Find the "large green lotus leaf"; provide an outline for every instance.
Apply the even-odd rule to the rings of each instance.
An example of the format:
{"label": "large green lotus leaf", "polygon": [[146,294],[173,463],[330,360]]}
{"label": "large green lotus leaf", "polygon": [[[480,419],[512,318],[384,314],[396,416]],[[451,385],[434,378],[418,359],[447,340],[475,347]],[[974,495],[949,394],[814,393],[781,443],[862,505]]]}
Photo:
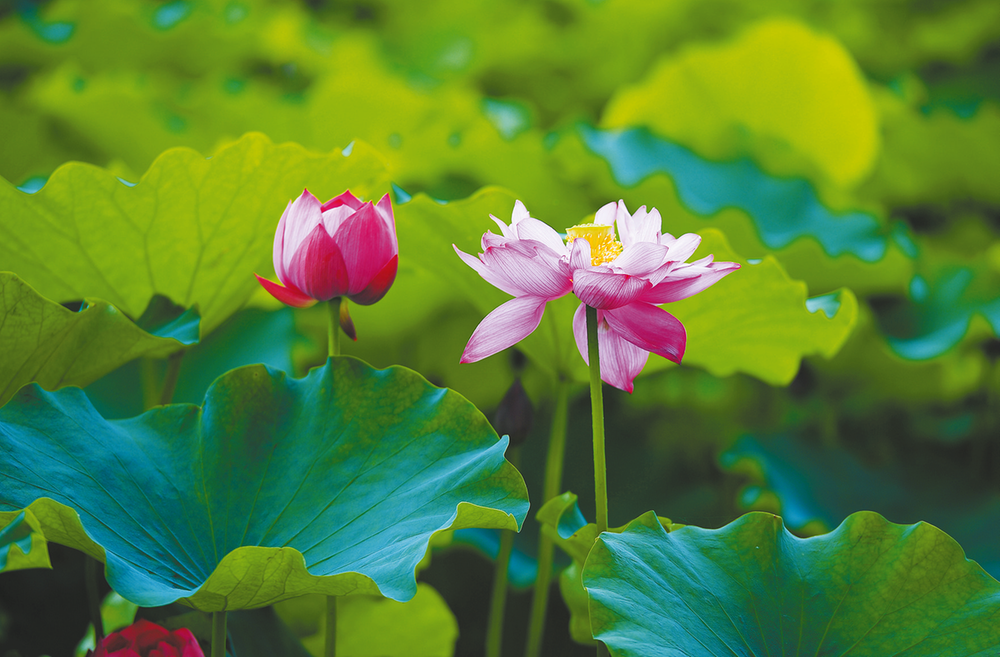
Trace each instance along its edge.
{"label": "large green lotus leaf", "polygon": [[816,173],[838,186],[850,186],[862,180],[874,164],[879,149],[878,118],[866,82],[850,54],[836,39],[816,33],[804,24],[788,18],[771,18],[752,25],[729,43],[692,46],[678,55],[665,57],[641,83],[621,89],[610,100],[601,122],[606,127],[618,128],[644,125],[665,136],[681,139],[705,155],[719,160],[750,153],[777,173]]}
{"label": "large green lotus leaf", "polygon": [[314,154],[295,144],[276,145],[263,135],[250,133],[207,159],[192,150],[177,149],[164,152],[135,186],[124,184],[105,170],[74,162],[59,168],[39,192],[28,195],[0,180],[0,259],[47,299],[62,301],[91,297],[102,298],[127,314],[137,317],[155,294],[163,294],[184,307],[199,306],[205,335],[243,304],[258,285],[252,273],[270,274],[273,231],[287,202],[307,186],[318,196],[329,198],[350,187],[358,196],[374,197],[381,189],[384,166],[378,155],[360,143],[348,153]]}
{"label": "large green lotus leaf", "polygon": [[100,300],[87,300],[78,312],[74,312],[41,296],[14,274],[0,271],[0,352],[6,354],[0,368],[0,405],[4,404],[22,385],[35,381],[48,391],[70,385],[85,386],[125,363],[138,357],[163,355],[197,342],[199,319],[195,310],[178,314],[165,307],[166,314],[156,317],[154,304],[144,313],[153,325],[138,326],[108,303]]}
{"label": "large green lotus leaf", "polygon": [[431,386],[421,376],[403,368],[376,370],[353,358],[341,356],[298,381],[260,365],[231,370],[210,388],[201,407],[182,404],[159,407],[131,420],[107,421],[100,417],[78,389],[47,393],[34,385],[23,388],[0,412],[0,428],[6,484],[0,504],[6,523],[27,506],[39,520],[46,538],[84,551],[105,562],[108,581],[121,595],[145,607],[179,601],[204,611],[258,607],[306,593],[333,595],[368,592],[406,601],[417,591],[413,573],[435,531],[473,526],[517,529],[528,509],[527,493],[519,473],[502,457],[508,440],[498,440],[484,417],[457,393]]}
{"label": "large green lotus leaf", "polygon": [[800,540],[785,530],[779,517],[763,513],[748,514],[719,530],[686,527],[667,534],[651,512],[632,522],[622,534],[603,533],[585,565],[583,580],[591,598],[592,631],[616,657],[686,655],[844,655],[969,656],[995,654],[1000,646],[1000,626],[996,621],[1000,603],[1000,584],[965,556],[960,546],[944,532],[928,524],[894,525],[873,512],[855,513],[830,534]]}
{"label": "large green lotus leaf", "polygon": [[[787,526],[796,531],[828,531],[857,509],[871,509],[900,522],[914,522],[922,518],[946,531],[961,543],[969,557],[974,559],[994,577],[1000,576],[1000,494],[974,482],[974,476],[966,466],[957,467],[947,460],[935,462],[933,466],[900,465],[897,461],[880,467],[864,463],[847,450],[816,445],[792,436],[782,435],[767,437],[743,435],[719,458],[726,469],[753,473],[751,483],[740,493],[740,503],[749,508],[780,512]],[[777,502],[777,508],[768,508],[772,499]]]}

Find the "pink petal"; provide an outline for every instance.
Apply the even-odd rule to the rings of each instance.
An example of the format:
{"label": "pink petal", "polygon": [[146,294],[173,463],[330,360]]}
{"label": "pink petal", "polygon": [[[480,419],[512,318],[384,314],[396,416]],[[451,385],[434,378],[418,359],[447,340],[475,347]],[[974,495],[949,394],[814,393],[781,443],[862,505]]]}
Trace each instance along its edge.
{"label": "pink petal", "polygon": [[334,237],[343,257],[349,283],[346,293],[353,295],[365,289],[395,254],[396,249],[394,235],[389,231],[371,203],[366,203],[341,225]]}
{"label": "pink petal", "polygon": [[615,334],[639,348],[654,353],[679,364],[683,356],[686,344],[686,332],[681,322],[667,312],[651,304],[645,303],[633,303],[628,305],[604,312],[604,320]]}
{"label": "pink petal", "polygon": [[354,210],[358,210],[363,204],[360,200],[353,195],[349,190],[346,191],[323,204],[321,208],[324,212],[332,208],[342,206],[346,206]]}
{"label": "pink petal", "polygon": [[687,233],[676,239],[669,247],[669,251],[668,260],[681,262],[685,261],[694,254],[701,242],[701,236],[693,233]]}
{"label": "pink petal", "polygon": [[332,208],[322,213],[322,222],[326,230],[329,235],[336,235],[340,227],[351,217],[355,214],[356,210],[346,205],[340,205]]}
{"label": "pink petal", "polygon": [[[642,370],[648,358],[648,353],[625,340],[610,329],[604,318],[605,312],[598,310],[598,334],[599,364],[602,381],[630,393],[633,391],[633,380]],[[586,319],[586,308],[582,303],[575,313],[573,321],[574,335],[578,349],[585,362],[589,365]]]}
{"label": "pink petal", "polygon": [[617,220],[617,228],[622,243],[625,249],[639,243],[657,243],[661,228],[662,221],[659,213],[655,208],[647,213],[645,206],[641,206],[630,218],[626,212],[624,216],[619,216]]}
{"label": "pink petal", "polygon": [[518,226],[523,221],[530,218],[530,215],[523,203],[519,200],[516,200],[512,211],[511,228]]}
{"label": "pink petal", "polygon": [[612,202],[601,207],[595,214],[594,224],[599,225],[611,225],[614,223],[617,213],[618,203]]}
{"label": "pink petal", "polygon": [[259,282],[270,294],[283,303],[293,307],[308,307],[316,303],[316,299],[314,299],[305,294],[292,285],[284,287],[260,276],[255,274]]}
{"label": "pink petal", "polygon": [[[303,190],[303,194],[288,206],[279,223],[284,225],[284,234],[282,248],[282,271],[287,274],[293,258],[301,245],[313,231],[316,226],[322,223],[322,214],[320,202],[307,190]],[[287,279],[279,277],[283,282]],[[280,270],[277,266],[276,272]]]}
{"label": "pink petal", "polygon": [[483,265],[506,283],[506,288],[520,290],[515,296],[531,295],[551,300],[571,292],[573,284],[566,272],[560,265],[560,259],[543,245],[533,241],[522,240],[518,242],[513,242],[504,247],[488,248],[481,258]]}
{"label": "pink petal", "polygon": [[482,320],[469,340],[461,358],[461,363],[471,363],[492,355],[515,344],[532,333],[539,326],[547,299],[528,296],[513,299],[496,308]]}
{"label": "pink petal", "polygon": [[[490,213],[490,217],[496,224],[500,229],[503,236],[507,238],[516,238],[515,232],[512,228],[496,217]],[[486,248],[484,244],[484,248]]]}
{"label": "pink petal", "polygon": [[[713,285],[726,275],[740,268],[739,263],[725,262],[719,262],[697,267],[683,267],[675,269],[671,274],[670,278],[655,285],[641,294],[636,300],[648,303],[657,304],[672,302],[687,298],[704,290]],[[691,272],[690,277],[681,279],[687,272]]]}
{"label": "pink petal", "polygon": [[616,273],[609,270],[596,269],[577,270],[574,274],[573,285],[573,291],[583,303],[594,308],[605,309],[614,308],[628,304],[640,296],[643,292],[652,287],[651,283],[642,277]]}
{"label": "pink petal", "polygon": [[638,242],[629,246],[625,246],[623,252],[611,263],[615,270],[620,270],[624,273],[632,275],[645,277],[661,267],[667,261],[668,249],[656,243],[644,242]]}
{"label": "pink petal", "polygon": [[587,239],[574,239],[570,247],[569,268],[574,273],[578,270],[584,270],[589,269],[592,265],[591,245]]}
{"label": "pink petal", "polygon": [[284,235],[286,218],[293,202],[289,201],[281,217],[277,226],[273,243],[273,265],[277,276],[280,280],[284,280],[286,276],[284,266],[283,257]]}
{"label": "pink petal", "polygon": [[523,240],[532,240],[540,242],[560,256],[564,255],[568,255],[568,249],[559,234],[549,225],[537,219],[528,217],[519,222],[516,229],[517,233],[517,237]]}
{"label": "pink petal", "polygon": [[312,298],[321,301],[328,301],[334,297],[346,294],[349,290],[349,271],[342,253],[342,249],[333,238],[329,236],[322,225],[317,225],[295,254],[287,269],[288,279],[285,285],[291,284]]}
{"label": "pink petal", "polygon": [[370,305],[380,300],[387,292],[393,283],[397,273],[398,263],[398,255],[393,255],[389,262],[379,271],[366,288],[355,294],[351,294],[348,298],[360,305]]}
{"label": "pink petal", "polygon": [[459,249],[453,244],[454,249],[458,255],[466,264],[472,268],[488,283],[512,296],[518,296],[523,293],[519,288],[511,286],[508,281],[495,272],[488,268],[477,258],[465,253]]}
{"label": "pink petal", "polygon": [[385,224],[388,233],[392,236],[393,250],[394,254],[398,254],[398,245],[396,235],[396,229],[389,195],[385,194],[379,201],[375,208]]}

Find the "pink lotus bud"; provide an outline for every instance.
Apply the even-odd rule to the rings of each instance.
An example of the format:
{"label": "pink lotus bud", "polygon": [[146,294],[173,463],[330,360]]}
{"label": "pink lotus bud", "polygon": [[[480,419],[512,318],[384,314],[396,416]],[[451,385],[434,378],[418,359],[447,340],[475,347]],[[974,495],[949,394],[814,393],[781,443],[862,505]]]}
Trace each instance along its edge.
{"label": "pink lotus bud", "polygon": [[140,619],[131,625],[102,639],[94,652],[89,653],[90,657],[204,657],[204,654],[195,636],[186,628],[171,631],[144,619]]}
{"label": "pink lotus bud", "polygon": [[275,235],[273,254],[274,269],[283,286],[258,276],[258,280],[270,294],[284,303],[296,307],[307,307],[318,301],[327,301],[335,297],[346,297],[361,305],[372,305],[384,296],[395,279],[398,261],[398,247],[391,204],[387,194],[377,204],[363,203],[348,191],[322,204],[305,189],[299,198],[289,203],[280,220]]}

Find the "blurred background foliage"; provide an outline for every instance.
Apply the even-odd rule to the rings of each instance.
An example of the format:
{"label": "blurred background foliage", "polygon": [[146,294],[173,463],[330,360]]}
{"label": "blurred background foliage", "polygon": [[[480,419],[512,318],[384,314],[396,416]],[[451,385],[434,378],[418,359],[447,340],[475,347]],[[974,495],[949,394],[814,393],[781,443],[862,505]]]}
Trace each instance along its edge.
{"label": "blurred background foliage", "polygon": [[[675,304],[690,334],[688,359],[678,368],[654,357],[632,395],[607,390],[611,525],[622,524],[651,509],[684,524],[719,527],[749,508],[776,511],[802,535],[828,531],[854,510],[873,509],[897,524],[928,520],[953,535],[994,577],[1000,575],[1000,142],[1000,5],[992,0],[760,0],[512,0],[508,2],[269,0],[7,0],[0,4],[0,175],[21,191],[0,198],[8,222],[24,207],[47,207],[39,192],[60,165],[73,159],[102,167],[101,180],[137,183],[163,151],[182,145],[206,155],[222,152],[249,131],[325,154],[357,147],[365,161],[364,194],[392,193],[400,232],[400,276],[384,303],[352,310],[360,338],[345,349],[379,367],[400,362],[464,394],[490,416],[517,372],[539,411],[519,463],[533,495],[539,492],[556,378],[574,381],[565,487],[579,494],[581,509],[592,508],[588,405],[580,385],[582,364],[561,329],[545,327],[522,345],[527,364],[501,355],[470,366],[457,364],[462,347],[481,317],[503,299],[452,256],[451,243],[474,252],[492,213],[506,220],[515,198],[558,229],[577,223],[610,200],[660,209],[666,233],[702,232],[707,253],[744,263],[744,269],[687,305]],[[248,280],[202,328],[202,342],[187,355],[175,399],[198,403],[213,377],[242,363],[263,362],[300,375],[326,356],[323,310],[282,310]],[[454,549],[437,554],[421,578],[437,587],[459,620],[458,654],[476,654],[482,644],[489,563]],[[148,358],[126,365],[87,388],[92,400],[109,417],[128,417],[143,410],[141,379],[164,365]],[[63,290],[5,257],[1,264],[57,303],[107,296],[83,289]],[[556,597],[547,655],[589,650],[568,643]],[[527,596],[512,597],[508,649],[521,646]],[[517,546],[530,570],[537,526],[529,520]],[[72,179],[92,174],[76,168],[53,176],[50,200]],[[292,155],[296,167],[318,173],[323,158]],[[552,304],[553,325],[566,322],[573,306]],[[0,602],[9,620],[17,597],[4,585]],[[713,341],[713,325],[736,321],[738,328]],[[269,243],[262,247],[258,273],[269,275]],[[177,187],[169,177],[155,189],[167,196]]]}

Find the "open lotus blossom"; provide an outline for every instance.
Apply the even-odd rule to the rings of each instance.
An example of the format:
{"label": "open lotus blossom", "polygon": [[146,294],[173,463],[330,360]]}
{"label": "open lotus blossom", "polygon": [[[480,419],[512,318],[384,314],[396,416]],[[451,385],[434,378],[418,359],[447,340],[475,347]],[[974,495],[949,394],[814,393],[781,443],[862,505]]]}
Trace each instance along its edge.
{"label": "open lotus blossom", "polygon": [[370,202],[363,203],[348,191],[322,204],[307,189],[298,198],[288,204],[277,226],[273,249],[274,269],[283,286],[258,276],[259,283],[274,297],[290,306],[303,307],[338,297],[346,297],[361,305],[372,305],[384,296],[394,281],[398,262],[398,247],[391,204],[387,194],[375,206]]}
{"label": "open lotus blossom", "polygon": [[501,236],[488,231],[482,238],[483,252],[476,258],[455,248],[460,258],[491,284],[516,297],[492,311],[473,332],[460,361],[472,363],[507,348],[528,336],[539,325],[546,303],[572,292],[582,301],[574,316],[573,327],[578,349],[588,363],[585,305],[597,309],[599,349],[602,381],[631,393],[634,378],[642,371],[650,352],[679,363],[685,351],[686,334],[682,323],[657,305],[684,299],[706,289],[741,265],[730,262],[713,262],[713,255],[688,263],[702,239],[695,233],[676,237],[661,233],[661,216],[655,208],[648,213],[644,205],[631,216],[623,202],[605,204],[596,214],[594,223],[568,228],[566,241],[547,224],[531,217],[521,202],[516,201],[510,226],[491,216],[501,230]]}
{"label": "open lotus blossom", "polygon": [[131,625],[102,639],[93,652],[89,653],[89,657],[205,657],[197,640],[189,629],[183,628],[171,631],[144,619],[140,619]]}

